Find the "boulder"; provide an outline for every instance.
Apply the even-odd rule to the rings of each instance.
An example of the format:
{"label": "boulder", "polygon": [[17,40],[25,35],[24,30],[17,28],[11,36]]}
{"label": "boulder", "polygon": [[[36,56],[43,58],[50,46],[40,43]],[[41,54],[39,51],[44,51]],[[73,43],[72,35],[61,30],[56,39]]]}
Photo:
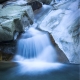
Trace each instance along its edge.
{"label": "boulder", "polygon": [[33,2],[28,2],[27,5],[31,5],[33,10],[33,11],[42,7],[42,3],[38,1],[31,1]]}
{"label": "boulder", "polygon": [[0,3],[4,3],[5,2],[9,0],[0,0]]}
{"label": "boulder", "polygon": [[[45,30],[49,32],[52,32],[56,26],[57,27],[59,25],[64,15],[64,11],[62,10],[58,10],[54,11],[52,10],[44,19],[41,23],[39,27],[40,29]],[[53,15],[53,13],[54,13],[54,14]],[[48,19],[48,20],[47,21],[47,19]]]}
{"label": "boulder", "polygon": [[[77,0],[75,1],[69,1],[65,3],[58,6],[57,10],[54,10],[52,11],[44,18],[39,27],[41,29],[49,32],[53,37],[55,41],[58,45],[59,47],[65,54],[71,63],[80,64],[80,59],[79,61],[80,55],[80,21],[79,23],[80,19],[80,14],[79,16],[80,10],[78,6],[78,2]],[[74,7],[75,5],[75,9]]]}
{"label": "boulder", "polygon": [[18,6],[10,5],[9,7],[9,5],[5,7],[0,10],[0,42],[3,41],[13,40],[14,36],[14,32],[20,32],[24,31],[25,27],[26,27],[33,23],[34,20],[33,11],[31,7],[32,6]]}

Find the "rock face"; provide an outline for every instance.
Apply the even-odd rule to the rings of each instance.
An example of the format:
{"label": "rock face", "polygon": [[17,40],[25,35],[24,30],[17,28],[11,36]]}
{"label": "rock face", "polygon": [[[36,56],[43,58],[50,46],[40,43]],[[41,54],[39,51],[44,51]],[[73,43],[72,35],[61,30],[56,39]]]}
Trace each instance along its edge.
{"label": "rock face", "polygon": [[33,23],[34,18],[33,13],[31,6],[20,6],[10,5],[9,7],[9,5],[5,7],[0,9],[0,43],[1,41],[5,41],[12,40],[14,37],[14,33],[17,32],[21,32],[25,30],[23,29]]}
{"label": "rock face", "polygon": [[32,2],[28,2],[27,5],[31,5],[31,8],[32,6],[33,11],[42,7],[42,3],[41,3],[38,1],[34,1]]}
{"label": "rock face", "polygon": [[[59,25],[64,15],[64,11],[59,9],[59,10],[54,11],[52,10],[44,19],[41,23],[39,27],[44,30],[51,32],[53,31],[53,29]],[[53,13],[54,13],[54,14],[53,15]]]}
{"label": "rock face", "polygon": [[71,63],[80,63],[80,59],[79,61],[80,55],[80,48],[79,50],[80,46],[80,21],[79,23],[80,19],[79,21],[80,15],[79,16],[80,11],[80,7],[77,5],[79,5],[78,2],[79,4],[78,0],[73,0],[75,1],[71,0],[73,1],[68,1],[62,2],[58,4],[55,4],[53,7],[53,9],[56,8],[56,10],[52,10],[44,19],[40,25],[39,27],[42,29],[47,31],[50,32],[55,40],[55,41],[58,45],[63,51]]}

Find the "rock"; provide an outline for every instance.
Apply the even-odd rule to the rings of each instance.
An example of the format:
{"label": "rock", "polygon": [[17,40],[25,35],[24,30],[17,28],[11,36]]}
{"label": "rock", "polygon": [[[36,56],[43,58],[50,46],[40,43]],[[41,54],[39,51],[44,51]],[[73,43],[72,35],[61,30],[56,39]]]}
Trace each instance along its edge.
{"label": "rock", "polygon": [[2,53],[0,51],[0,61],[2,61]]}
{"label": "rock", "polygon": [[3,6],[4,7],[8,5],[14,5],[25,6],[27,2],[28,1],[22,0],[6,0],[3,4],[2,2]]}
{"label": "rock", "polygon": [[[55,41],[58,45],[59,47],[65,54],[71,63],[80,64],[80,59],[79,61],[80,55],[80,23],[79,21],[80,15],[77,14],[80,13],[80,9],[78,7],[78,2],[77,0],[75,1],[70,1],[69,3],[69,1],[64,4],[63,4],[57,8],[58,10],[51,11],[43,20],[39,27],[42,29],[47,31],[51,33]],[[54,27],[55,22],[58,22],[59,20],[59,24]],[[59,15],[62,17],[57,16]],[[55,18],[56,20],[54,23]],[[62,11],[61,13],[59,12]],[[75,5],[75,9],[74,7]],[[52,12],[54,13],[51,13]]]}
{"label": "rock", "polygon": [[68,9],[68,5],[69,6],[72,4],[70,3],[74,1],[70,0],[72,1],[66,0],[63,0],[59,1],[55,1],[55,5],[53,2],[53,9]]}
{"label": "rock", "polygon": [[[73,62],[77,63],[76,62],[76,60],[79,64],[80,62],[79,60],[80,56],[80,26],[79,19],[80,17],[76,19],[74,23],[73,21],[73,23],[69,28],[68,30],[71,36],[72,36],[73,42],[72,46],[74,51],[75,55],[73,55],[72,63]],[[76,57],[75,58],[75,56],[76,56]]]}
{"label": "rock", "polygon": [[16,41],[8,41],[6,42],[0,42],[0,52],[2,52],[2,54],[10,54],[14,55],[16,51]]}
{"label": "rock", "polygon": [[23,29],[33,23],[34,19],[33,11],[32,10],[31,6],[17,6],[9,5],[11,6],[7,6],[1,9],[0,12],[0,42],[3,41],[13,40],[14,36],[14,32],[16,31],[17,32],[21,32],[25,30]]}
{"label": "rock", "polygon": [[[59,25],[61,21],[63,16],[64,16],[64,11],[62,10],[58,10],[54,11],[52,10],[44,19],[41,23],[39,27],[43,30],[45,30],[49,32],[52,32],[54,28],[58,26]],[[53,15],[53,13],[54,13],[54,14]]]}
{"label": "rock", "polygon": [[14,32],[16,28],[15,27],[13,24],[13,20],[8,20],[6,21],[1,23],[0,26],[0,43],[1,41],[5,41],[12,40],[14,37]]}
{"label": "rock", "polygon": [[27,5],[31,5],[32,7],[33,11],[42,7],[42,3],[41,3],[38,1],[31,1],[33,2],[28,2]]}
{"label": "rock", "polygon": [[9,0],[0,0],[0,3],[4,3],[5,2]]}
{"label": "rock", "polygon": [[67,30],[61,34],[65,34],[61,36],[59,40],[60,40],[60,44],[61,44],[63,50],[70,61],[72,63],[78,63],[79,64],[80,63],[79,59],[80,55],[80,48],[79,50],[80,46],[80,37],[79,36],[80,32],[79,30],[78,17],[76,21],[75,19],[75,23],[74,21],[69,27],[66,27],[68,28],[63,30]]}

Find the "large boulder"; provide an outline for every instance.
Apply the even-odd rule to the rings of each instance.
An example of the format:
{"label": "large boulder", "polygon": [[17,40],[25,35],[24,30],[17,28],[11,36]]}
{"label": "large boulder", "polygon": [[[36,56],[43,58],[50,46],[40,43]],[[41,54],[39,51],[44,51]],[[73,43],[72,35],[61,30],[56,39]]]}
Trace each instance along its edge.
{"label": "large boulder", "polygon": [[8,1],[9,0],[0,0],[0,4],[1,3]]}
{"label": "large boulder", "polygon": [[79,12],[80,14],[80,8],[78,6],[78,0],[74,1],[69,1],[63,4],[61,2],[61,5],[57,6],[56,10],[51,11],[44,19],[40,25],[39,27],[42,29],[47,31],[51,33],[55,41],[63,52],[64,52],[67,57],[71,63],[78,63],[79,65],[80,61],[79,59],[80,57],[80,24],[79,20],[80,22],[80,17]]}
{"label": "large boulder", "polygon": [[38,1],[34,1],[32,2],[28,2],[27,5],[31,5],[32,7],[33,11],[42,7],[42,3]]}
{"label": "large boulder", "polygon": [[[41,23],[39,27],[40,28],[49,32],[52,32],[56,26],[57,27],[59,25],[64,15],[64,11],[59,9],[59,10],[54,11],[52,10],[44,19]],[[54,14],[53,15],[53,13],[54,13]]]}
{"label": "large boulder", "polygon": [[9,7],[9,5],[5,7],[0,10],[0,42],[3,41],[13,40],[14,36],[14,32],[20,32],[24,31],[25,27],[26,27],[33,23],[34,20],[33,11],[31,7],[32,6],[18,6],[10,5]]}

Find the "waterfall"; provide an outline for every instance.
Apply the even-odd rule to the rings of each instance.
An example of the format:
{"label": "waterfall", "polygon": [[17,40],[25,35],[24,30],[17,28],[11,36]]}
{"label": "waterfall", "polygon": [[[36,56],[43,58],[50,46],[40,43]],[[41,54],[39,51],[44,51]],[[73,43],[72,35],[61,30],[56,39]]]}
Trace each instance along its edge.
{"label": "waterfall", "polygon": [[49,34],[46,32],[42,32],[37,30],[33,28],[31,28],[25,32],[21,37],[22,38],[18,41],[17,46],[17,48],[16,55],[14,59],[21,60],[25,59],[23,60],[28,59],[28,60],[31,59],[35,60],[38,59],[36,60],[50,61],[54,61],[56,58],[56,53],[53,47],[49,38]]}
{"label": "waterfall", "polygon": [[[24,57],[29,58],[35,57],[40,54],[43,49],[47,46],[51,44],[50,43],[46,34],[42,34],[44,35],[40,35],[29,38],[25,39],[21,39],[19,40],[17,50],[18,48],[17,53],[18,54]],[[44,41],[45,38],[46,41]]]}

